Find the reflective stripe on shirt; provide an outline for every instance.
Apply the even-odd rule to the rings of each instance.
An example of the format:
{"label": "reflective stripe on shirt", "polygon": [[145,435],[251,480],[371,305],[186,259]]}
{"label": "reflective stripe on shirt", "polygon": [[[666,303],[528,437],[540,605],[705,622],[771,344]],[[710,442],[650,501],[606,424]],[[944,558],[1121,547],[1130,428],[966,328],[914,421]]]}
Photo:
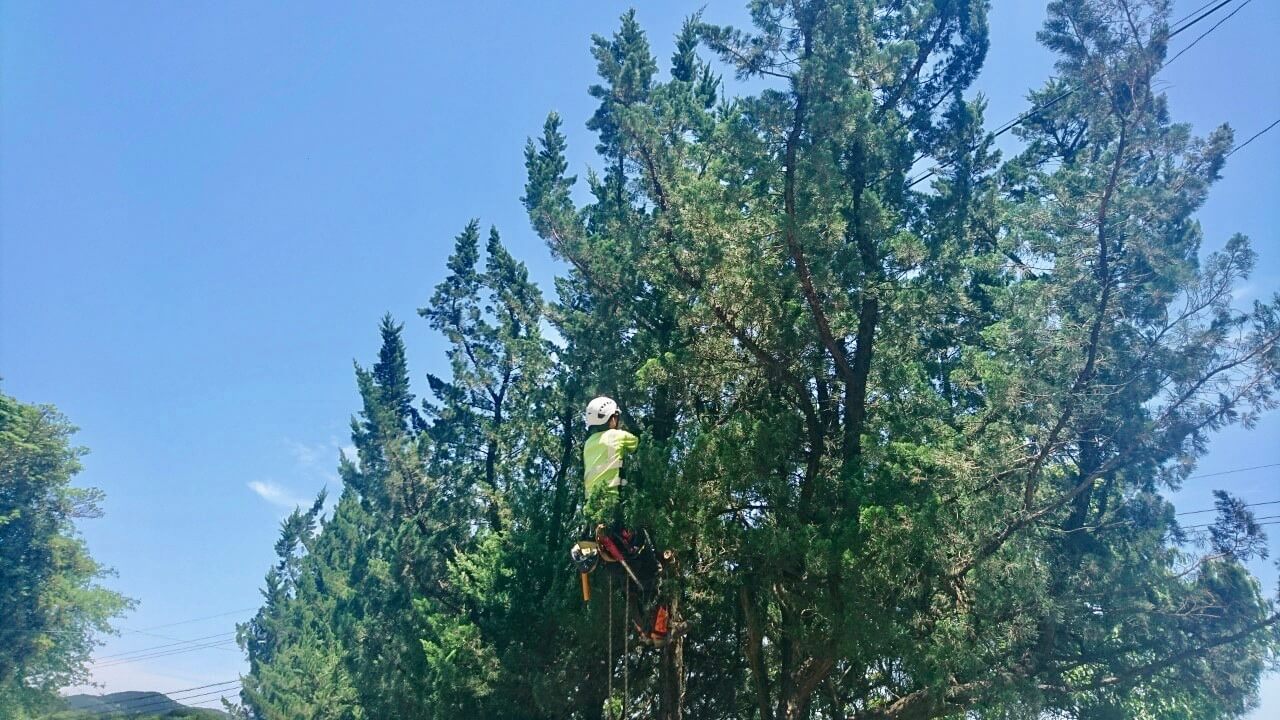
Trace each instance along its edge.
{"label": "reflective stripe on shirt", "polygon": [[[587,469],[586,476],[589,484],[591,480],[599,479],[602,476],[609,470],[622,468],[623,464],[622,458],[619,456],[613,459],[594,465]],[[615,487],[626,484],[624,480],[618,477],[611,480],[609,484],[611,487]]]}

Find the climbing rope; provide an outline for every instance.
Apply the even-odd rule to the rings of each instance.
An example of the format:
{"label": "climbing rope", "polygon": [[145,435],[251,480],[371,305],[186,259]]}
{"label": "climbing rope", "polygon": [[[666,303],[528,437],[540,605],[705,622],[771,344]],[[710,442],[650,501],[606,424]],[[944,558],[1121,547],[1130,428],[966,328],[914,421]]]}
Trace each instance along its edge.
{"label": "climbing rope", "polygon": [[629,640],[630,620],[629,616],[631,591],[631,585],[629,581],[625,583],[626,590],[623,633],[624,637],[623,672],[624,678],[624,690],[622,708],[624,720],[628,716],[629,690]]}
{"label": "climbing rope", "polygon": [[[607,687],[607,696],[609,699],[609,706],[611,707],[612,698],[613,664],[613,597],[612,593],[613,583],[612,575],[610,575],[608,582],[608,647],[607,670],[608,674]],[[612,718],[612,710],[610,710],[610,715]]]}

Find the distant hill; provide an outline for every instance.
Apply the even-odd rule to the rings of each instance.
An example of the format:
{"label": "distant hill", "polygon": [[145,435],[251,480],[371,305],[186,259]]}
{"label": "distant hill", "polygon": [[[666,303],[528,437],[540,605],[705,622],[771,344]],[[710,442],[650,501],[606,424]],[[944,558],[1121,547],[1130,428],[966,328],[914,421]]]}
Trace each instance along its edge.
{"label": "distant hill", "polygon": [[219,720],[230,716],[220,710],[187,707],[159,692],[127,691],[103,695],[78,694],[64,697],[67,710],[48,716],[48,720],[101,720],[159,718],[199,718],[209,720]]}

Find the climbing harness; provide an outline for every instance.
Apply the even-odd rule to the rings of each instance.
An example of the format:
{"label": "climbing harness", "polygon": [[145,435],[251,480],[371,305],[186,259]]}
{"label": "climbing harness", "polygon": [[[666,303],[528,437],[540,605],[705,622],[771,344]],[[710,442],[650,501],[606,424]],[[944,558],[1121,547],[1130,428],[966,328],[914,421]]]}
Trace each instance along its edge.
{"label": "climbing harness", "polygon": [[626,551],[600,526],[597,530],[598,545],[602,545],[607,553],[604,559],[608,562],[617,562],[636,585],[641,589],[645,589],[644,583],[639,578],[626,559]]}
{"label": "climbing harness", "polygon": [[[657,648],[684,634],[686,625],[675,621],[666,602],[659,600],[661,574],[677,566],[675,553],[668,549],[659,554],[655,553],[649,533],[643,529],[638,531],[622,528],[612,532],[602,524],[594,527],[594,539],[587,539],[588,535],[571,545],[570,556],[575,570],[579,573],[583,602],[591,602],[590,575],[603,563],[608,568],[607,603],[607,694],[611,720],[614,709],[620,709],[624,719],[629,709],[630,634],[634,626],[641,644]],[[614,620],[614,575],[621,576],[624,588],[622,667],[622,690],[620,706],[614,705],[614,677],[617,668],[613,641],[617,630]],[[644,606],[636,608],[638,616],[634,619],[631,612],[633,600]]]}

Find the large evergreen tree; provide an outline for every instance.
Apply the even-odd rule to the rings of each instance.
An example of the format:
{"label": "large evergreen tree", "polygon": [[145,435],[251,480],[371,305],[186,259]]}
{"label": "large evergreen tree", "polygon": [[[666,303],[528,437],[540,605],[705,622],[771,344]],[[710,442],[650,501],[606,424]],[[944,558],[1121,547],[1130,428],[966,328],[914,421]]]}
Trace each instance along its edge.
{"label": "large evergreen tree", "polygon": [[[331,521],[301,512],[285,523],[280,564],[268,577],[267,604],[245,633],[253,667],[245,697],[253,717],[292,718],[329,693],[334,717],[600,717],[622,699],[606,689],[629,669],[629,716],[674,718],[1235,717],[1247,710],[1264,667],[1280,648],[1280,614],[1244,565],[1266,546],[1249,509],[1225,493],[1205,541],[1180,528],[1165,494],[1190,473],[1213,431],[1272,407],[1280,375],[1280,298],[1238,311],[1230,296],[1255,259],[1244,237],[1205,257],[1195,216],[1233,143],[1226,127],[1201,140],[1173,120],[1152,82],[1166,54],[1168,4],[1160,0],[1063,0],[1050,4],[1041,40],[1059,56],[1058,77],[1029,95],[1038,110],[1016,129],[1022,150],[1004,160],[983,128],[983,101],[965,98],[986,54],[986,3],[978,0],[756,0],[751,31],[686,21],[664,80],[634,13],[591,47],[602,80],[591,88],[602,173],[587,175],[588,202],[576,205],[558,115],[524,151],[531,224],[568,268],[549,305],[493,231],[484,247],[475,221],[456,238],[446,276],[420,313],[448,342],[449,378],[427,377],[431,397],[416,408],[398,324],[384,319],[378,364],[356,373],[364,408],[351,425],[359,456],[343,462],[344,494]],[[563,558],[581,496],[579,407],[601,392],[618,398],[643,441],[632,483],[638,518],[682,559],[672,603],[693,629],[660,651],[610,658],[606,601],[582,608]],[[726,69],[767,89],[729,100],[701,46]],[[298,671],[334,679],[324,691],[296,683]]]}

